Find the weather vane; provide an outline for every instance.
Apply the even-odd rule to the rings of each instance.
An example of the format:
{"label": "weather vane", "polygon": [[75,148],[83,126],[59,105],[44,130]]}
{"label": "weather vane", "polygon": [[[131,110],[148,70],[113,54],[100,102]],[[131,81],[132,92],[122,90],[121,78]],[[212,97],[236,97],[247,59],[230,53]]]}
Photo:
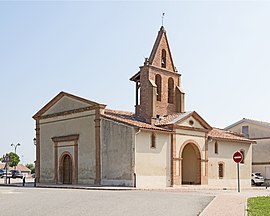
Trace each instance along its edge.
{"label": "weather vane", "polygon": [[163,27],[163,22],[165,13],[162,13],[162,25]]}

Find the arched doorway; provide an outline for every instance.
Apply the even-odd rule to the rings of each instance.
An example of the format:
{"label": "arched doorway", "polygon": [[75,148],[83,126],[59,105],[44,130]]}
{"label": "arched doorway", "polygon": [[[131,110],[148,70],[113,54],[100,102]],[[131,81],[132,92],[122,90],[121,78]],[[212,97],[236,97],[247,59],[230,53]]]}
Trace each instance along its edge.
{"label": "arched doorway", "polygon": [[72,184],[72,162],[71,157],[67,154],[63,156],[63,161],[62,159],[63,167],[62,165],[63,169],[62,175],[63,183],[64,184]]}
{"label": "arched doorway", "polygon": [[189,143],[185,145],[182,151],[181,157],[182,159],[182,168],[181,166],[182,174],[182,184],[201,184],[201,160],[200,151],[198,147],[194,144],[193,143]]}

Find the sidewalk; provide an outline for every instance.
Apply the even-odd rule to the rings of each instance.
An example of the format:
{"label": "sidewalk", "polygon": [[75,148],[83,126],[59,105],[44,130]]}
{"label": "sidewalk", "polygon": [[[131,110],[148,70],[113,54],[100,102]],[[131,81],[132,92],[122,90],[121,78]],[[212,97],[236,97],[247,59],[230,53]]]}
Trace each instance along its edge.
{"label": "sidewalk", "polygon": [[215,197],[203,211],[200,215],[201,216],[214,216],[212,215],[219,216],[246,216],[247,214],[247,199],[251,197],[264,196],[269,196],[270,192],[269,188],[267,189],[264,187],[252,187],[249,189],[245,189],[243,190],[239,193],[234,190],[228,191],[218,191],[215,193]]}
{"label": "sidewalk", "polygon": [[135,190],[137,189],[133,187],[129,187],[113,186],[103,186],[85,185],[77,185],[59,184],[49,184],[37,183],[37,187],[42,188],[52,188],[69,189],[76,189],[93,190],[104,190],[121,191],[131,190]]}
{"label": "sidewalk", "polygon": [[[67,189],[75,189],[94,190],[112,190],[116,191],[135,190],[138,188],[131,187],[111,186],[107,186],[89,185],[85,185],[59,184],[36,183],[36,187],[39,188],[48,188]],[[10,179],[10,184],[6,184],[4,180],[1,182],[0,180],[0,186],[9,187],[31,187],[35,187],[34,181],[35,180],[31,178],[27,178],[25,182],[24,186],[23,185],[23,180],[19,179]]]}
{"label": "sidewalk", "polygon": [[218,194],[213,200],[203,211],[200,215],[201,216],[214,216],[212,215],[219,216],[245,216],[246,214],[246,202],[247,198],[246,195],[240,194]]}

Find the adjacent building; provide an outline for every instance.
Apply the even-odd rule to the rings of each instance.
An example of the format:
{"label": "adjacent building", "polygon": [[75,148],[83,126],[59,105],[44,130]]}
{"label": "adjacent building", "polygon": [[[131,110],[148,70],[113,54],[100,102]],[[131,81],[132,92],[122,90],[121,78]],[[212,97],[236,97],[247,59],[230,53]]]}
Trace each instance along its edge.
{"label": "adjacent building", "polygon": [[[24,177],[31,177],[31,170],[22,164],[19,164],[15,167],[8,167],[9,170],[20,170]],[[6,164],[5,163],[1,163],[0,165],[0,169],[1,169],[5,170],[6,166],[5,168]]]}
{"label": "adjacent building", "polygon": [[270,178],[270,123],[249,119],[243,118],[242,120],[238,121],[227,127],[226,126],[226,130],[229,130],[234,131],[238,133],[242,133],[245,137],[250,139],[251,140],[256,141],[257,144],[252,147],[253,148],[252,153],[253,151],[252,158],[252,172],[261,172],[264,177],[269,180]]}
{"label": "adjacent building", "polygon": [[244,151],[245,158],[240,167],[242,186],[250,186],[252,147],[253,141],[239,134],[211,127],[196,111],[185,111],[185,94],[181,86],[181,74],[176,70],[170,49],[166,32],[163,25],[159,31],[153,48],[149,58],[145,59],[144,63],[136,74],[129,79],[135,83],[135,113],[107,109],[106,105],[64,92],[61,92],[32,117],[36,120],[36,174],[39,182],[61,184],[121,185],[139,187],[166,187],[186,184],[207,185],[225,187],[236,187],[236,165],[232,159],[233,152]]}

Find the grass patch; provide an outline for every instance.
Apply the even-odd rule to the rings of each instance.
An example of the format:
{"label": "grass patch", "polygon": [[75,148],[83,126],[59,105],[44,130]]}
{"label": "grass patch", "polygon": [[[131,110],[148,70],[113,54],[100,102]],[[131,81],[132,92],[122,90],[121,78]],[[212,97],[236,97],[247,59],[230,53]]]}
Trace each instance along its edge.
{"label": "grass patch", "polygon": [[247,202],[247,208],[248,216],[269,216],[270,214],[270,196],[264,196],[262,197],[257,197],[249,198]]}

